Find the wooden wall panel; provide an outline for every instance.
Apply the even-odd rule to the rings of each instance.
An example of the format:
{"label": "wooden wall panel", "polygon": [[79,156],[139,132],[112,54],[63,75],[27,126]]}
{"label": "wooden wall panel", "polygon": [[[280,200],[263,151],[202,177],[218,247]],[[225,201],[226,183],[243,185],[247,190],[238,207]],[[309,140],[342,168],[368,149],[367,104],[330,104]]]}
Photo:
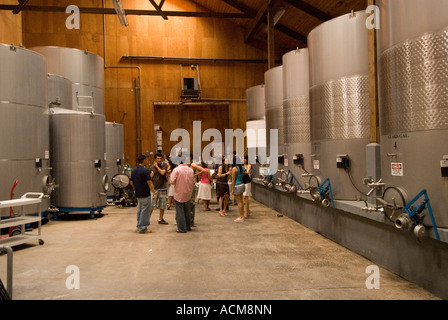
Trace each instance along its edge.
{"label": "wooden wall panel", "polygon": [[[203,58],[248,59],[266,59],[266,52],[244,44],[245,30],[225,19],[171,17],[166,21],[156,16],[127,16],[130,25],[126,28],[120,25],[115,15],[105,15],[106,41],[106,53],[104,49],[103,15],[81,14],[81,30],[69,30],[65,28],[65,20],[69,15],[62,13],[42,13],[29,11],[23,13],[23,43],[28,47],[42,45],[51,45],[85,49],[106,58],[105,65],[110,66],[139,66],[141,71],[141,85],[142,135],[141,152],[154,151],[154,123],[161,123],[154,111],[154,101],[180,101],[180,72],[179,63],[171,62],[121,61],[121,57],[127,55]],[[264,73],[267,69],[267,65],[254,63],[199,63],[203,99],[228,99],[230,112],[230,128],[245,130],[246,114],[245,94],[246,88],[264,83]],[[106,104],[105,108],[107,121],[123,123],[125,132],[125,155],[134,164],[137,153],[136,113],[134,80],[139,74],[136,69],[109,69],[105,69]],[[63,6],[72,5],[101,7],[101,1],[89,0],[33,0],[33,6],[41,4]],[[164,6],[164,10],[199,11],[204,9],[189,1],[181,0],[166,0]],[[125,8],[154,10],[148,0],[127,0],[122,2]],[[106,1],[106,6],[111,7],[110,1]]]}
{"label": "wooden wall panel", "polygon": [[[160,125],[160,130],[162,131],[163,143],[162,141],[164,154],[169,154],[172,148],[181,141],[170,141],[170,137],[173,130],[181,128],[187,130],[190,135],[190,144],[191,152],[193,152],[193,121],[201,121],[201,138],[206,129],[217,129],[221,132],[223,143],[225,138],[225,130],[229,128],[230,117],[229,116],[230,111],[228,105],[220,103],[216,104],[211,103],[209,104],[170,105],[155,105],[154,111],[155,113],[156,123]],[[210,142],[208,141],[201,141],[201,152]]]}
{"label": "wooden wall panel", "polygon": [[[8,11],[0,11],[0,43],[8,44],[12,44],[19,45],[22,41],[22,14],[15,15]],[[13,0],[4,0],[1,4],[17,4],[17,1]]]}

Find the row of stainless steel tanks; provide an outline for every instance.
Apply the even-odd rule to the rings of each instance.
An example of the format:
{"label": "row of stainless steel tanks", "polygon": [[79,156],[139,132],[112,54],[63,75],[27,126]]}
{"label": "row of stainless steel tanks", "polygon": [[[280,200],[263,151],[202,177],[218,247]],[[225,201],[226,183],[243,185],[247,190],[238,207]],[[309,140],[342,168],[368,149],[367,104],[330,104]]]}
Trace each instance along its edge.
{"label": "row of stainless steel tanks", "polygon": [[[375,19],[377,31],[380,143],[371,143],[370,130],[368,32],[373,12],[353,12],[326,22],[312,30],[308,36],[308,48],[295,50],[283,55],[283,64],[265,72],[265,84],[248,89],[248,119],[259,119],[260,110],[265,110],[268,150],[269,146],[269,129],[279,129],[279,154],[283,156],[281,170],[290,171],[302,186],[322,186],[328,177],[334,199],[345,200],[365,200],[382,207],[399,228],[409,228],[419,222],[426,226],[448,227],[448,14],[448,2],[444,0],[377,0]],[[420,210],[429,208],[434,217],[432,221],[428,210],[420,217]],[[421,218],[418,222],[412,218]]]}
{"label": "row of stainless steel tanks", "polygon": [[[124,161],[123,150],[123,125],[106,122],[104,112],[104,64],[102,58],[89,52],[76,49],[56,47],[36,47],[28,49],[11,45],[0,44],[0,126],[2,130],[0,149],[0,200],[9,200],[13,194],[15,199],[28,192],[44,193],[42,208],[43,212],[89,212],[92,216],[96,211],[100,212],[107,204],[107,197],[113,195],[113,188],[109,184],[109,179],[121,170]],[[2,211],[2,217],[9,216],[10,212]],[[14,182],[18,182],[12,193]]]}

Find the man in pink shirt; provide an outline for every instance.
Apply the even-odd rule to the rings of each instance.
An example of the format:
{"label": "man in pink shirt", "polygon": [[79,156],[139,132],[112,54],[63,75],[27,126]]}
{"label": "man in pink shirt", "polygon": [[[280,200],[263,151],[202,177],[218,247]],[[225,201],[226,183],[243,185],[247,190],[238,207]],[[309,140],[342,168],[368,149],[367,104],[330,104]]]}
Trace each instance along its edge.
{"label": "man in pink shirt", "polygon": [[176,232],[185,233],[191,230],[190,209],[190,205],[189,203],[192,195],[194,184],[194,172],[189,166],[189,157],[182,157],[182,163],[175,168],[171,174],[170,179],[170,183],[175,186],[174,198],[175,202],[176,216],[177,228]]}

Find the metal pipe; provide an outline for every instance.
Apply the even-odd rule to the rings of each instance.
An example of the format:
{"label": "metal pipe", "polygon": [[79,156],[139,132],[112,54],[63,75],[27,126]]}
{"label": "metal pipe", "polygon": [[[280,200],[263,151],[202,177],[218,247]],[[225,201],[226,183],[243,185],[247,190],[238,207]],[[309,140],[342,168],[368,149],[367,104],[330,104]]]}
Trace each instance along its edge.
{"label": "metal pipe", "polygon": [[[174,57],[152,56],[122,56],[120,60],[143,60],[159,62],[187,62],[185,61],[192,62],[200,62],[219,63],[217,62],[226,63],[230,62],[237,63],[261,63],[266,64],[268,61],[264,59],[237,59],[215,58],[198,58],[178,57]],[[281,62],[280,60],[275,62]]]}
{"label": "metal pipe", "polygon": [[12,300],[13,288],[13,251],[11,247],[5,246],[0,246],[0,252],[6,252],[7,254],[7,291],[9,295],[9,296]]}

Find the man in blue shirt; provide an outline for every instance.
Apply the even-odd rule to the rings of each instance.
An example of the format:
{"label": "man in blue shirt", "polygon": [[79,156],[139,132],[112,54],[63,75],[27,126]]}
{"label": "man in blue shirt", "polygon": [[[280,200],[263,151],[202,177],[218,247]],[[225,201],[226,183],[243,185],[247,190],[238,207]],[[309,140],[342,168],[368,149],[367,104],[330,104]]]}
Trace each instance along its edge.
{"label": "man in blue shirt", "polygon": [[151,233],[151,231],[148,227],[150,223],[151,201],[151,191],[153,194],[155,199],[157,199],[157,195],[154,188],[153,183],[151,180],[151,174],[149,170],[145,167],[148,161],[146,155],[142,155],[137,158],[137,166],[133,170],[131,174],[131,183],[135,190],[135,195],[137,199],[138,203],[137,210],[137,227],[139,233]]}

